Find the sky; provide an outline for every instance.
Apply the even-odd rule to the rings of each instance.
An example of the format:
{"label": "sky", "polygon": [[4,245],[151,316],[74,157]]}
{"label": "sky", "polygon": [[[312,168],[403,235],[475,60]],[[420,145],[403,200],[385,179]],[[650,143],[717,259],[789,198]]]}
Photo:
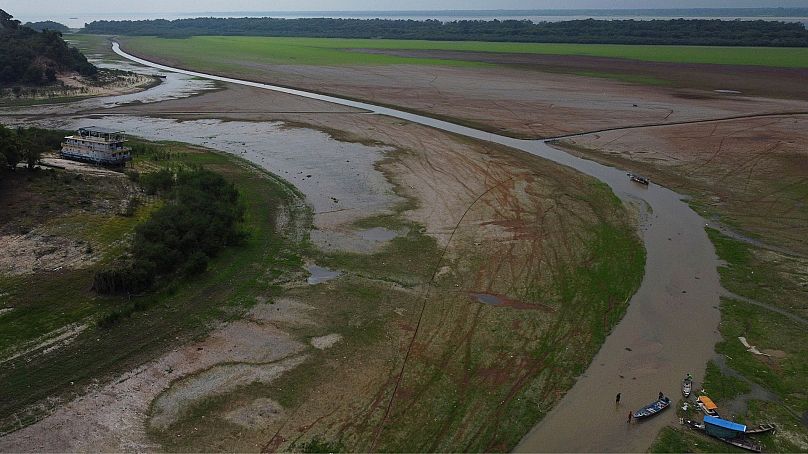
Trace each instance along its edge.
{"label": "sky", "polygon": [[549,9],[672,8],[771,7],[808,7],[808,0],[593,0],[408,0],[404,2],[400,0],[191,0],[147,0],[127,1],[93,0],[3,0],[0,7],[15,16],[82,13],[132,13],[193,12],[260,11],[347,11],[370,10],[378,11],[391,10],[512,9]]}

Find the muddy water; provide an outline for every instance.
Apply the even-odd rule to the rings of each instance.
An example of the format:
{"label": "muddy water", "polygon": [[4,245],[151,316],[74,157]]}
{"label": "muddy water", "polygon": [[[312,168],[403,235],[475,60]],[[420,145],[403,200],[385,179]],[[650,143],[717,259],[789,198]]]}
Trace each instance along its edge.
{"label": "muddy water", "polygon": [[[625,316],[607,339],[590,366],[560,403],[527,434],[516,451],[645,451],[661,427],[675,421],[675,413],[671,410],[643,423],[626,424],[626,413],[654,400],[659,390],[671,395],[678,394],[680,376],[689,371],[703,371],[718,338],[716,330],[719,319],[718,305],[721,292],[714,249],[704,230],[705,221],[690,209],[679,194],[656,185],[646,188],[630,183],[624,171],[575,157],[550,147],[544,142],[513,139],[398,110],[303,91],[172,68],[146,61],[121,52],[116,42],[112,49],[119,54],[144,65],[198,77],[272,90],[367,110],[373,113],[402,119],[458,134],[504,145],[571,167],[603,181],[624,201],[643,200],[653,212],[643,222],[641,233],[648,253],[645,277]],[[613,397],[619,391],[623,397],[619,407],[615,407]]]}

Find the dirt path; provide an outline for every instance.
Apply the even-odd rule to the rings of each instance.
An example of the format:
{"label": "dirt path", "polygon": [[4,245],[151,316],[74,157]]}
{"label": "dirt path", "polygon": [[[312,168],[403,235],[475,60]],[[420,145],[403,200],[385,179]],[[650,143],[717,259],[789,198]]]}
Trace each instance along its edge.
{"label": "dirt path", "polygon": [[[674,415],[669,413],[643,424],[625,425],[623,413],[653,400],[660,389],[670,395],[677,392],[680,375],[686,371],[703,370],[718,337],[715,330],[719,320],[718,304],[721,291],[713,247],[703,228],[705,223],[675,192],[657,186],[641,187],[628,181],[623,171],[575,157],[536,141],[521,141],[393,109],[292,89],[166,67],[122,53],[116,43],[114,50],[121,55],[145,65],[205,78],[281,92],[357,108],[512,147],[574,168],[607,184],[625,201],[644,200],[654,213],[642,227],[643,237],[648,254],[645,279],[624,318],[609,337],[588,369],[558,406],[525,437],[519,449],[529,451],[641,451],[647,448],[661,427],[671,422]],[[617,391],[625,396],[622,407],[615,409],[612,398]],[[587,415],[585,431],[587,437],[582,437],[581,415]]]}

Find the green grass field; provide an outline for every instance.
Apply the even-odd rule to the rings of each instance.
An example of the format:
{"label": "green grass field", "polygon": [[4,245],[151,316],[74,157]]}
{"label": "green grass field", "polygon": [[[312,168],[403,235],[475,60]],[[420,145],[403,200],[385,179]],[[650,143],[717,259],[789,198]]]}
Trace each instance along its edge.
{"label": "green grass field", "polygon": [[218,60],[223,57],[234,60],[255,61],[278,64],[337,65],[357,64],[370,65],[401,64],[460,65],[482,65],[474,62],[425,58],[412,58],[359,52],[355,49],[394,50],[439,50],[606,57],[658,62],[746,65],[795,68],[808,68],[808,48],[758,48],[736,47],[622,45],[564,44],[431,41],[407,40],[251,37],[199,36],[186,39],[170,39],[151,37],[138,37],[126,38],[126,48],[135,52],[178,59],[189,64],[205,61]]}

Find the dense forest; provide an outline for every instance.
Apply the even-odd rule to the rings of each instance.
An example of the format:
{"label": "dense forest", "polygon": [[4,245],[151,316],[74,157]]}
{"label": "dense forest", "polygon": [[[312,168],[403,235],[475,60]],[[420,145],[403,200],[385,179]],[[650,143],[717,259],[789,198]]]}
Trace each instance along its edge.
{"label": "dense forest", "polygon": [[340,19],[318,18],[288,19],[272,18],[195,18],[191,19],[127,21],[96,21],[86,25],[84,32],[98,34],[149,35],[165,37],[185,37],[199,35],[221,35],[362,38],[501,41],[523,42],[699,45],[795,47],[808,46],[808,31],[802,24],[759,20],[753,21],[695,20],[678,19],[641,21],[633,20],[582,20],[537,23],[513,20],[500,21],[464,20],[454,22],[375,19]]}
{"label": "dense forest", "polygon": [[37,22],[28,22],[23,25],[24,26],[40,32],[45,30],[49,30],[56,31],[61,33],[68,32],[70,29],[66,26],[60,23],[52,21],[41,21]]}
{"label": "dense forest", "polygon": [[10,15],[4,11],[0,9],[0,86],[8,86],[21,84],[28,85],[41,85],[56,81],[56,76],[59,72],[68,71],[75,71],[86,76],[92,76],[97,72],[97,68],[88,62],[85,56],[77,49],[68,46],[58,31],[46,30],[41,33],[22,25]]}

